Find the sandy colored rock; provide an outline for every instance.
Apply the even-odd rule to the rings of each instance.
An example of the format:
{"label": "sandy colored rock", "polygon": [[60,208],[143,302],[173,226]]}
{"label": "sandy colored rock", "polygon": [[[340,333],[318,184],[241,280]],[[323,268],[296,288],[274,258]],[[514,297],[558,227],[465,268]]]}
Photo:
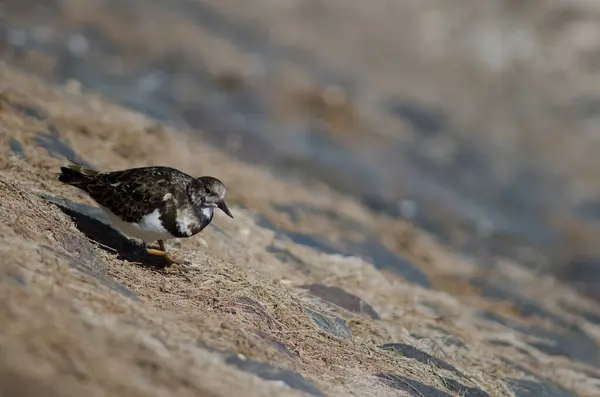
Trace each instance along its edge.
{"label": "sandy colored rock", "polygon": [[[431,288],[411,283],[397,270],[376,268],[369,258],[343,254],[352,243],[335,224],[341,220],[367,229],[379,244],[386,245],[384,231],[369,226],[376,215],[350,199],[323,188],[282,180],[209,147],[202,141],[90,95],[68,93],[3,64],[0,69],[0,129],[2,141],[0,183],[0,234],[3,240],[0,279],[0,341],[2,392],[7,395],[131,395],[284,396],[291,395],[379,396],[411,395],[416,384],[423,395],[460,395],[521,396],[510,379],[520,379],[536,385],[552,384],[569,395],[592,396],[599,394],[598,377],[600,325],[567,309],[573,307],[598,315],[597,307],[551,279],[543,279],[509,262],[500,263],[494,274],[480,275],[473,264],[439,244],[435,239],[399,220],[384,219],[411,243],[389,246],[390,255],[406,258],[431,281]],[[219,216],[201,236],[170,243],[173,251],[191,263],[187,269],[158,270],[141,255],[141,247],[104,224],[92,201],[75,189],[59,184],[54,176],[65,148],[100,169],[116,169],[147,164],[167,164],[194,174],[211,174],[226,182],[235,220]],[[319,300],[301,286],[319,284],[338,288],[363,300],[379,315],[379,320]],[[307,309],[336,315],[347,323],[352,337],[335,339],[320,331],[307,315]],[[526,296],[535,310],[519,311],[520,299],[508,303],[499,293],[482,292],[481,276],[484,280],[509,279],[517,292],[504,290],[505,296]],[[324,214],[320,218],[300,210],[294,223],[281,207],[292,204]],[[39,138],[40,132],[61,144],[50,149]],[[402,343],[404,354],[382,348],[387,343]],[[327,253],[307,242],[309,237],[330,249]],[[436,365],[421,357],[435,357],[449,365]],[[589,343],[584,355],[574,343]],[[17,139],[24,151],[15,151],[11,141]],[[290,262],[290,256],[301,262],[301,266]]]}

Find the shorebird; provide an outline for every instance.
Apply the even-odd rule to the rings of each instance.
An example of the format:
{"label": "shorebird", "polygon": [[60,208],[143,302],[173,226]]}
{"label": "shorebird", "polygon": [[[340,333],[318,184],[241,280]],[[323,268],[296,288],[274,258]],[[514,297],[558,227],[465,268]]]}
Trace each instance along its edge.
{"label": "shorebird", "polygon": [[[200,232],[212,222],[215,207],[220,209],[231,218],[234,218],[225,201],[226,187],[219,179],[209,176],[193,177],[174,168],[162,166],[153,166],[127,169],[109,172],[104,172],[73,163],[59,168],[61,172],[58,176],[58,180],[66,184],[74,186],[86,192],[103,209],[112,225],[123,234],[143,240],[147,253],[164,257],[168,265],[176,263],[165,249],[165,240],[191,237]],[[157,241],[160,249],[149,248],[149,243]]]}

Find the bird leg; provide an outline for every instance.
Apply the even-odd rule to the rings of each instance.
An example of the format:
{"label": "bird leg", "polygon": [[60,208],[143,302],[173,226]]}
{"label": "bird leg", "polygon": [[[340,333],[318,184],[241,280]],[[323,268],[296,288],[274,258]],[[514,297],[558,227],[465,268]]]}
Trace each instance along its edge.
{"label": "bird leg", "polygon": [[167,262],[167,266],[169,266],[177,262],[171,258],[165,248],[164,241],[162,240],[158,240],[159,247],[160,249],[159,250],[151,248],[146,248],[147,253],[151,255],[162,256],[165,260]]}

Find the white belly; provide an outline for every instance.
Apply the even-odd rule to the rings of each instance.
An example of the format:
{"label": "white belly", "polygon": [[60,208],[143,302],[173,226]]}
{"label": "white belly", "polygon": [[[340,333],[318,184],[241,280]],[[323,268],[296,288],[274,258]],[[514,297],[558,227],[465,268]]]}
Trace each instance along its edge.
{"label": "white belly", "polygon": [[113,226],[121,232],[131,237],[137,238],[142,240],[146,243],[150,243],[159,240],[166,240],[175,238],[172,234],[167,231],[162,225],[160,221],[160,214],[158,209],[144,216],[139,223],[126,223],[106,208],[102,207]]}

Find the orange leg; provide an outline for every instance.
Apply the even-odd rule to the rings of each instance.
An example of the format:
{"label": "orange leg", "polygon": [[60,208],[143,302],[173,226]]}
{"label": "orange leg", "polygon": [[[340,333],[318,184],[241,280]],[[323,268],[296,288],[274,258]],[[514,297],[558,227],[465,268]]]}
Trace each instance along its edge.
{"label": "orange leg", "polygon": [[169,266],[176,262],[169,255],[165,248],[164,241],[162,240],[158,240],[159,247],[160,249],[159,250],[151,248],[146,248],[147,253],[152,255],[161,256],[164,258],[167,263],[167,266]]}

